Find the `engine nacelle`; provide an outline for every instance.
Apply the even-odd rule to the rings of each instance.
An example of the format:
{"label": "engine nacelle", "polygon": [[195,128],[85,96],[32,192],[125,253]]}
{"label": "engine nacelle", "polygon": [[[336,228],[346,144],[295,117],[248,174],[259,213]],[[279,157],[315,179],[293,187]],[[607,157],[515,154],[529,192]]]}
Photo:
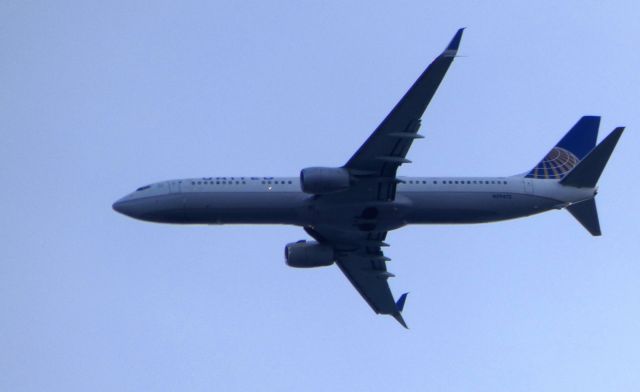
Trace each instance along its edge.
{"label": "engine nacelle", "polygon": [[342,191],[350,187],[350,176],[348,170],[341,168],[311,167],[302,170],[300,174],[300,183],[303,192],[311,194],[327,194]]}
{"label": "engine nacelle", "polygon": [[314,241],[300,241],[298,242],[286,244],[285,253],[286,264],[291,267],[300,268],[308,268],[328,266],[334,263],[335,257],[333,248],[328,245],[320,244]]}

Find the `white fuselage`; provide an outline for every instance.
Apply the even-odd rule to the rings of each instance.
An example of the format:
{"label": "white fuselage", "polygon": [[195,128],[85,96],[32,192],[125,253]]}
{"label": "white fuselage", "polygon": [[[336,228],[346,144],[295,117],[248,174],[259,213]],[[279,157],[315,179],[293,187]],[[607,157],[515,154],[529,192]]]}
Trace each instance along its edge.
{"label": "white fuselage", "polygon": [[506,177],[399,177],[395,200],[388,201],[324,203],[323,196],[310,195],[301,191],[299,177],[218,177],[176,180],[156,183],[125,196],[114,205],[120,211],[135,218],[156,222],[188,224],[288,224],[313,227],[317,225],[356,227],[364,222],[360,211],[370,207],[376,207],[376,216],[366,221],[367,229],[390,230],[409,224],[453,224],[490,222],[516,218],[565,207],[569,204],[592,198],[595,194],[595,189],[563,186],[555,180],[531,179],[520,176]]}

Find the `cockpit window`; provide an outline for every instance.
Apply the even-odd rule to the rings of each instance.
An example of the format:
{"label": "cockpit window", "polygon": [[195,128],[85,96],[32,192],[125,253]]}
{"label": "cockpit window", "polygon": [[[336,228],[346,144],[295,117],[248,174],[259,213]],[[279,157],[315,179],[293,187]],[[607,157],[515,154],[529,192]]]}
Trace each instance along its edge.
{"label": "cockpit window", "polygon": [[148,185],[147,186],[143,186],[137,189],[136,191],[142,191],[150,188],[152,186]]}

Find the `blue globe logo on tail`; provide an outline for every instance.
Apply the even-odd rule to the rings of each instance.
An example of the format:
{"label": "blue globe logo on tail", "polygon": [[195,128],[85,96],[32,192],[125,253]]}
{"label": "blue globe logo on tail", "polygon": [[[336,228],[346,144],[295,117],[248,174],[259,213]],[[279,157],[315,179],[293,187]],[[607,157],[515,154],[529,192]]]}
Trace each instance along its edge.
{"label": "blue globe logo on tail", "polygon": [[580,160],[571,152],[561,147],[556,146],[549,152],[541,162],[526,175],[527,178],[550,179],[561,179],[578,164]]}
{"label": "blue globe logo on tail", "polygon": [[562,179],[595,147],[600,121],[600,116],[583,116],[557,144],[526,176],[527,178],[546,179]]}

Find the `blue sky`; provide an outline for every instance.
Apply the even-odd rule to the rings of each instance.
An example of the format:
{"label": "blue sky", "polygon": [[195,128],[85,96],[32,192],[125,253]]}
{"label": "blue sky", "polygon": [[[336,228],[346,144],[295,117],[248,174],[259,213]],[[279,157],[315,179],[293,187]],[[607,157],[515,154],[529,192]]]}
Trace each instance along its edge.
{"label": "blue sky", "polygon": [[[640,386],[640,244],[637,239],[639,142],[635,127],[639,123],[640,67],[638,5],[633,1],[447,2],[194,2],[40,2],[7,1],[0,3],[0,122],[4,141],[0,145],[3,214],[0,253],[0,389],[14,391],[67,390],[210,390],[347,391],[398,390],[636,391]],[[414,144],[401,175],[508,175],[528,171],[583,114],[602,115],[601,135],[622,124],[628,127],[601,181],[597,199],[604,236],[594,239],[563,210],[505,223],[471,226],[415,226],[392,232],[388,238],[393,292],[411,291],[404,313],[411,330],[404,330],[392,318],[375,316],[336,267],[299,271],[284,266],[282,246],[306,236],[300,228],[262,226],[186,227],[150,224],[128,219],[111,211],[111,202],[145,183],[181,177],[227,175],[296,175],[302,167],[343,164],[389,111],[423,69],[443,49],[457,28],[467,26],[459,54],[423,119],[425,139]]]}

